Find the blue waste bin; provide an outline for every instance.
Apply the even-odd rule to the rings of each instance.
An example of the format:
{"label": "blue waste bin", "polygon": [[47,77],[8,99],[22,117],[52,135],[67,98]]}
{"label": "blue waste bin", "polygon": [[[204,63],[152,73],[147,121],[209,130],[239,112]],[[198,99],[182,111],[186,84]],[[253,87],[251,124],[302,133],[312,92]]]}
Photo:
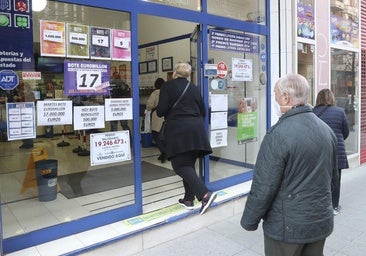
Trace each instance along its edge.
{"label": "blue waste bin", "polygon": [[58,161],[54,159],[43,159],[45,160],[36,161],[35,163],[36,179],[37,179],[38,191],[39,201],[44,202],[55,200],[57,197],[57,171]]}
{"label": "blue waste bin", "polygon": [[144,133],[142,134],[141,135],[141,141],[142,147],[147,148],[152,147],[153,143],[152,142],[152,133]]}

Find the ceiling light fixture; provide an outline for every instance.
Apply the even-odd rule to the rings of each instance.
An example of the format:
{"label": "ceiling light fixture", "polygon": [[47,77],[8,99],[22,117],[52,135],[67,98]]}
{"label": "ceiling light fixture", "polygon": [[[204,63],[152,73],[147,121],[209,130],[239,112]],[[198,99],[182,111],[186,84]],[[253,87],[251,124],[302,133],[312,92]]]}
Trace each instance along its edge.
{"label": "ceiling light fixture", "polygon": [[44,10],[47,4],[47,0],[33,0],[32,3],[32,10],[36,12],[39,12]]}

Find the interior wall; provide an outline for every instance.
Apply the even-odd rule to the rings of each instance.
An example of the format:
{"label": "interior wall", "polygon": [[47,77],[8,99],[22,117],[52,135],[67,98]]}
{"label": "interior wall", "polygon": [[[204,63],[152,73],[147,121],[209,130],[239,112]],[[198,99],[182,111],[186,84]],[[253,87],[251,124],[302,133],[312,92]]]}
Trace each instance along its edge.
{"label": "interior wall", "polygon": [[164,18],[160,17],[145,15],[139,15],[138,20],[138,29],[139,45],[150,43],[174,37],[180,36],[186,34],[192,33],[195,28],[196,24],[194,23],[177,20]]}
{"label": "interior wall", "polygon": [[[139,75],[139,84],[140,88],[152,88],[156,79],[160,77],[167,81],[168,71],[162,71],[162,58],[171,57],[173,58],[173,67],[178,62],[190,62],[190,38],[185,38],[177,40],[169,41],[170,39],[192,33],[197,24],[188,22],[147,15],[139,15],[139,24],[138,29],[139,45],[150,44],[160,41],[169,40],[165,43],[160,43],[156,45],[156,51],[157,67],[158,72],[154,73],[142,74]],[[144,104],[148,98],[147,95],[140,97],[140,104]],[[139,62],[147,60],[144,54],[142,53],[139,59]],[[140,51],[142,52],[147,48],[141,48]]]}

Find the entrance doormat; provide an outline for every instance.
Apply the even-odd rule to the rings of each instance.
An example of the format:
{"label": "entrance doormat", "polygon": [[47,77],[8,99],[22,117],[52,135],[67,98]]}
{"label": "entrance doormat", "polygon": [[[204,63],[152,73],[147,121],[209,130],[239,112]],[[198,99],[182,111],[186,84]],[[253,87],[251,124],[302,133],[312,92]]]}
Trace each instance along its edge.
{"label": "entrance doormat", "polygon": [[[60,187],[60,193],[69,199],[119,188],[132,185],[134,184],[133,163],[99,169],[89,171],[70,174],[66,175],[58,176],[57,180]],[[142,181],[145,182],[163,178],[175,175],[175,171],[163,167],[146,162],[142,162]]]}

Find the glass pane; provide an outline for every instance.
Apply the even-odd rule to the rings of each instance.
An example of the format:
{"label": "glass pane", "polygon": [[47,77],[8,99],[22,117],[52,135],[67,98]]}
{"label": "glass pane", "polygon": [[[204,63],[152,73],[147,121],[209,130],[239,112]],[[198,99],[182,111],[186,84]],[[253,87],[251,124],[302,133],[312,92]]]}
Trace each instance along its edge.
{"label": "glass pane", "polygon": [[220,0],[208,0],[207,3],[207,7],[208,13],[213,14],[220,16],[256,23],[265,24],[266,16],[265,17],[266,9],[266,0],[259,0],[255,1],[251,0],[228,0],[224,1]]}
{"label": "glass pane", "polygon": [[358,118],[360,105],[358,101],[359,96],[359,79],[358,81],[359,73],[359,54],[355,52],[335,49],[331,49],[331,89],[335,95],[337,106],[344,108],[350,129],[350,136],[345,140],[346,148],[348,154],[357,153],[359,132],[358,129]]}
{"label": "glass pane", "polygon": [[[0,189],[3,217],[6,221],[3,226],[5,239],[6,238],[40,229],[129,205],[134,204],[134,175],[133,160],[113,161],[106,160],[107,151],[92,154],[91,149],[101,145],[111,147],[112,152],[119,143],[123,143],[126,155],[131,148],[127,141],[128,133],[123,133],[123,129],[133,130],[132,117],[122,121],[117,120],[114,127],[111,122],[101,118],[97,129],[91,127],[96,123],[91,115],[82,115],[86,118],[76,122],[92,124],[88,128],[76,129],[75,124],[57,125],[47,125],[36,123],[36,138],[30,140],[34,148],[19,147],[24,142],[20,137],[5,143],[0,143],[0,154],[2,161],[2,167],[0,171]],[[37,100],[35,111],[42,109],[41,105],[51,102],[62,102],[66,101],[70,103],[70,112],[63,109],[53,111],[44,107],[45,113],[69,115],[71,121],[73,116],[72,111],[79,107],[84,110],[97,109],[94,113],[100,116],[111,97],[118,101],[122,98],[130,99],[131,71],[130,61],[103,59],[93,59],[83,55],[90,43],[88,40],[86,48],[79,40],[88,38],[87,28],[95,27],[107,29],[114,29],[128,33],[130,29],[130,15],[126,13],[48,1],[45,11],[33,13],[33,33],[36,70],[41,73],[40,79],[23,81],[22,72],[19,72],[20,84],[16,89],[7,92],[7,103],[16,105],[21,83],[28,83]],[[57,30],[54,35],[61,31],[66,35],[73,24],[74,44],[70,43],[69,47],[75,50],[67,60],[81,63],[106,64],[111,68],[102,71],[104,82],[110,82],[110,88],[102,94],[84,93],[73,95],[65,93],[65,87],[69,86],[64,80],[64,63],[65,57],[51,57],[40,52],[40,20],[62,26],[61,22],[65,22],[65,30]],[[7,114],[5,104],[1,104],[1,120],[6,121]],[[107,158],[120,156],[121,150],[110,155]],[[119,104],[115,113],[125,113]],[[57,160],[56,166],[54,161],[37,163],[46,159]],[[126,94],[116,93],[123,87]],[[97,159],[98,163],[92,162],[90,158]],[[47,115],[39,116],[42,121]],[[130,41],[129,36],[125,36],[125,40]],[[121,132],[124,140],[119,140]],[[66,37],[71,39],[71,33]]]}
{"label": "glass pane", "polygon": [[[225,143],[227,134],[227,145],[216,145],[211,156],[210,167],[210,174],[211,180],[216,180],[243,173],[243,171],[251,169],[254,165],[259,148],[260,142],[266,131],[266,49],[265,36],[228,30],[217,30],[211,29],[209,34],[210,38],[209,43],[210,45],[208,54],[210,63],[217,65],[218,75],[209,77],[211,120],[211,146],[221,141],[221,137]],[[218,41],[224,41],[228,38],[236,38],[236,42],[246,42],[241,45],[236,43],[236,47],[242,48],[238,51],[233,51],[232,46],[224,49],[215,45],[221,45]],[[220,102],[220,98],[227,99],[228,104],[227,108],[218,109]],[[222,116],[227,117],[227,126],[222,127],[222,122],[218,121]],[[222,70],[222,75],[219,71]]]}
{"label": "glass pane", "polygon": [[310,44],[302,43],[298,43],[297,54],[298,52],[298,73],[302,75],[306,78],[309,83],[311,87],[310,104],[314,105],[315,101],[314,94],[313,95],[314,89],[314,52],[315,46]]}
{"label": "glass pane", "polygon": [[201,1],[199,0],[144,0],[142,1],[149,2],[153,2],[155,3],[167,5],[175,7],[187,9],[195,11],[201,11]]}

